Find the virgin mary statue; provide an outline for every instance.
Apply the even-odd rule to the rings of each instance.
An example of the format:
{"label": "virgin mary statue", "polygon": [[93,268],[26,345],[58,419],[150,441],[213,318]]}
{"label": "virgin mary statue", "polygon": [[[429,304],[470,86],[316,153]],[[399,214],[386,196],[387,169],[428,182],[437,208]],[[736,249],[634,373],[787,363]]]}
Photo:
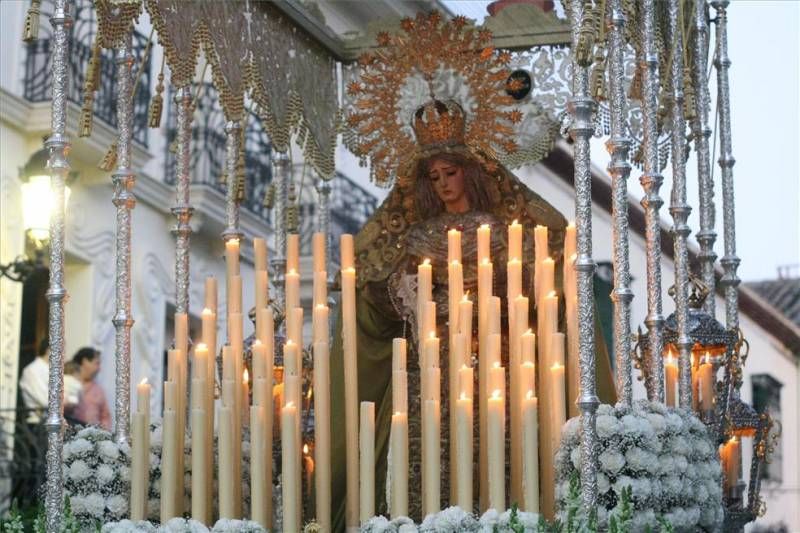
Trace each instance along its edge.
{"label": "virgin mary statue", "polygon": [[[357,340],[358,400],[375,403],[376,450],[376,513],[387,514],[387,457],[392,409],[392,346],[394,337],[408,338],[409,516],[418,522],[422,519],[421,503],[420,372],[416,338],[418,320],[416,304],[417,266],[426,258],[432,266],[438,336],[447,340],[448,294],[448,229],[461,230],[464,290],[477,295],[477,230],[482,224],[491,227],[491,260],[498,265],[506,264],[506,228],[514,219],[528,229],[523,240],[524,266],[534,263],[532,229],[537,225],[547,226],[550,255],[556,262],[556,273],[561,272],[566,221],[562,214],[519,180],[498,161],[498,149],[514,151],[513,124],[523,117],[509,109],[510,98],[505,94],[508,56],[491,50],[487,33],[464,31],[465,20],[457,19],[444,24],[436,14],[403,21],[404,37],[378,36],[383,51],[361,59],[361,79],[348,87],[358,103],[349,123],[361,135],[360,154],[369,158],[375,181],[394,184],[388,196],[355,237],[357,284]],[[346,482],[343,355],[340,313],[331,355],[333,531],[344,531]],[[441,389],[442,509],[450,505],[449,475],[448,380],[443,370]],[[615,394],[607,353],[598,353],[598,390],[603,403],[615,403]],[[403,115],[407,89],[417,77],[429,88],[423,102]],[[495,268],[492,294],[506,298],[504,269]],[[459,93],[442,86],[441,78],[448,78],[464,89],[460,98],[438,98],[439,93]],[[523,274],[523,291],[532,296],[534,272],[527,267]],[[507,365],[507,319],[502,315],[503,365]],[[440,367],[447,369],[447,342],[442,343]],[[477,369],[478,351],[474,343],[469,352]],[[560,294],[561,280],[557,274],[556,287]]]}

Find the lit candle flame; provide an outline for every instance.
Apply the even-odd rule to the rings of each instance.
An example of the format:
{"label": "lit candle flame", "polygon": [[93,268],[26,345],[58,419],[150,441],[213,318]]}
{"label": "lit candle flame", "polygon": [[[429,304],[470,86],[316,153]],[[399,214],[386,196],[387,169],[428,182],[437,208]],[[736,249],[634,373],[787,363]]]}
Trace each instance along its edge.
{"label": "lit candle flame", "polygon": [[494,390],[492,393],[492,399],[500,399],[501,395],[501,391],[499,390]]}
{"label": "lit candle flame", "polygon": [[462,299],[462,301],[467,302],[465,301],[469,301],[469,290],[468,290],[463,294]]}
{"label": "lit candle flame", "polygon": [[529,361],[524,361],[521,366],[527,368],[532,368],[535,366],[533,362]]}
{"label": "lit candle flame", "polygon": [[262,344],[260,340],[259,339],[255,339],[253,343],[253,345],[260,345]]}
{"label": "lit candle flame", "polygon": [[499,368],[501,367],[501,363],[497,361],[495,361],[493,365],[494,368]]}
{"label": "lit candle flame", "polygon": [[243,371],[243,382],[244,384],[248,384],[249,382],[249,373],[246,367]]}
{"label": "lit candle flame", "polygon": [[284,408],[294,407],[294,403],[293,401],[289,401],[285,403]]}
{"label": "lit candle flame", "polygon": [[309,450],[308,446],[309,445],[305,444],[303,446],[303,452],[304,454],[308,454]]}
{"label": "lit candle flame", "polygon": [[202,350],[207,350],[207,345],[204,343],[200,342],[195,345],[195,351]]}
{"label": "lit candle flame", "polygon": [[535,398],[532,390],[528,390],[526,394],[526,399],[530,400]]}
{"label": "lit candle flame", "polygon": [[517,219],[514,219],[511,225],[514,226],[519,225]]}
{"label": "lit candle flame", "polygon": [[484,257],[482,261],[482,264],[486,265],[490,264],[489,258]]}
{"label": "lit candle flame", "polygon": [[523,334],[528,335],[532,335],[534,334],[531,328],[530,328]]}
{"label": "lit candle flame", "polygon": [[455,266],[460,264],[460,261],[457,259],[455,259],[451,261],[451,265]]}
{"label": "lit candle flame", "polygon": [[214,313],[212,311],[210,308],[204,308],[201,314],[207,316],[208,316]]}
{"label": "lit candle flame", "polygon": [[564,368],[564,366],[557,362],[551,366],[551,370],[556,371],[554,370],[559,370]]}
{"label": "lit candle flame", "polygon": [[287,275],[297,275],[297,271],[293,268],[292,268],[288,270]]}
{"label": "lit candle flame", "polygon": [[464,394],[466,393],[461,392],[460,395],[460,400],[466,400],[469,398]]}
{"label": "lit candle flame", "polygon": [[429,258],[425,258],[422,264],[428,266],[426,265],[430,265],[430,260]]}
{"label": "lit candle flame", "polygon": [[429,331],[429,337],[430,339],[434,339],[437,338],[436,335],[435,331],[431,331],[430,333]]}
{"label": "lit candle flame", "polygon": [[144,378],[143,378],[139,384],[140,385],[146,385],[148,382],[148,378],[146,377]]}
{"label": "lit candle flame", "polygon": [[555,290],[553,290],[549,292],[547,296],[549,297],[547,298],[556,298],[557,296],[557,294]]}

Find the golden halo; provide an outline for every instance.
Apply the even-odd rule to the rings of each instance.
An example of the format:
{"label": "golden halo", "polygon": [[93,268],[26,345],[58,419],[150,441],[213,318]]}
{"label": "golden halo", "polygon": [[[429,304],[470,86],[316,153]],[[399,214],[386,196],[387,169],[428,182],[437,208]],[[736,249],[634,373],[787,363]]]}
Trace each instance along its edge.
{"label": "golden halo", "polygon": [[428,81],[430,92],[428,100],[449,97],[435,93],[433,81],[442,71],[453,72],[463,81],[473,105],[468,109],[464,142],[469,151],[494,157],[498,152],[509,154],[518,148],[512,139],[513,125],[522,119],[521,112],[510,107],[515,103],[506,93],[509,71],[506,67],[511,57],[509,51],[497,52],[491,44],[491,33],[487,30],[468,27],[466,18],[460,16],[445,22],[439,12],[418,14],[415,19],[404,19],[401,24],[402,32],[392,35],[381,33],[377,36],[378,50],[364,55],[359,59],[359,79],[350,83],[346,89],[353,100],[354,111],[349,114],[348,123],[357,137],[354,152],[370,160],[372,179],[379,185],[390,185],[394,173],[412,166],[407,164],[399,170],[401,164],[415,161],[419,155],[419,147],[410,128],[401,118],[401,90],[411,76],[419,76]]}

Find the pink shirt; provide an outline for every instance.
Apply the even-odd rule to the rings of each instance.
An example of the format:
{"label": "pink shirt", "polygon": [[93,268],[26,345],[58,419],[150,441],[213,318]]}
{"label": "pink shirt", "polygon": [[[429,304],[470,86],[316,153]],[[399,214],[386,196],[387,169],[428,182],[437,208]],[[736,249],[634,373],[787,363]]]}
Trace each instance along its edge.
{"label": "pink shirt", "polygon": [[75,418],[87,425],[96,425],[110,431],[111,429],[111,418],[110,413],[104,392],[100,385],[93,381],[88,383],[84,384],[80,401],[74,412]]}

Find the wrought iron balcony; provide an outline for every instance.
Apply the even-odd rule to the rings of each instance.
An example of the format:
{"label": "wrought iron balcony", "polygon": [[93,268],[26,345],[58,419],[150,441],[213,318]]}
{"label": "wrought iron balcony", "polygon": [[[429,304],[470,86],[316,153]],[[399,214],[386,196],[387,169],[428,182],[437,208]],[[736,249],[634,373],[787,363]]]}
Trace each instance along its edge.
{"label": "wrought iron balcony", "polygon": [[[79,105],[83,103],[83,89],[97,24],[92,0],[76,0],[74,11],[74,22],[69,40],[70,46],[68,53],[69,66],[67,99]],[[44,0],[42,4],[40,38],[26,45],[26,57],[24,70],[23,97],[30,102],[50,101],[52,95],[51,58],[52,31],[48,22],[54,8],[52,0]],[[117,68],[112,50],[102,50],[98,74],[99,84],[95,96],[93,109],[95,117],[113,127],[117,126],[116,107],[116,74]],[[147,147],[147,111],[150,98],[151,62],[149,56],[144,65],[134,99],[133,139]],[[148,39],[141,33],[134,31],[132,41],[136,63],[134,68],[138,70]]]}
{"label": "wrought iron balcony", "polygon": [[[225,195],[226,185],[222,179],[225,171],[226,143],[224,130],[225,120],[219,101],[218,92],[210,82],[196,90],[197,97],[193,121],[190,159],[192,183],[210,186]],[[248,112],[244,127],[245,165],[245,184],[244,199],[241,206],[259,217],[269,225],[272,221],[270,210],[264,206],[265,194],[272,181],[271,153],[272,149],[269,137],[263,127],[260,119],[254,112]],[[356,233],[378,205],[377,198],[340,172],[331,181],[330,205],[331,211],[332,257],[338,257],[338,236],[343,233]],[[311,235],[314,229],[317,212],[316,192],[309,173],[303,178],[296,175],[294,180],[300,201],[299,214],[302,236],[301,253],[311,253]],[[177,111],[173,101],[174,93],[164,97],[167,102],[166,131],[168,148],[165,155],[165,182],[175,184],[176,169],[175,144],[177,126]]]}

